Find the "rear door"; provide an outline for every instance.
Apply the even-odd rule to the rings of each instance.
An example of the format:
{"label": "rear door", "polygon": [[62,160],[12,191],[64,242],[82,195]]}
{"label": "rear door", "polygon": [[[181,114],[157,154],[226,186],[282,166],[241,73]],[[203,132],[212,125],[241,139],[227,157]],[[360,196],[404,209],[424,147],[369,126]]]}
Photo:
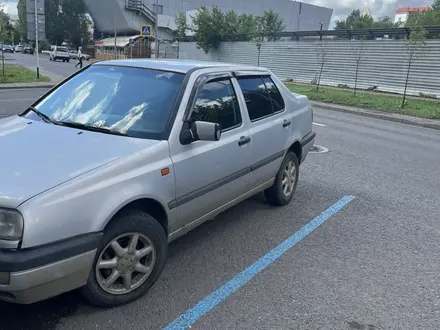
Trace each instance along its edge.
{"label": "rear door", "polygon": [[271,78],[270,74],[259,72],[236,72],[235,75],[245,101],[248,115],[250,120],[249,130],[252,137],[252,158],[251,167],[252,175],[257,184],[262,184],[275,177],[287,149],[290,135],[291,119],[286,109],[283,98]]}

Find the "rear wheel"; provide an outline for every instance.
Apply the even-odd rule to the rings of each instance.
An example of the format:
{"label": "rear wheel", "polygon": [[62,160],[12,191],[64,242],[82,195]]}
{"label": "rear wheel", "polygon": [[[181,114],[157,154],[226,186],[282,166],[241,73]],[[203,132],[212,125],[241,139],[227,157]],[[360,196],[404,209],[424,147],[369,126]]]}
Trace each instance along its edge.
{"label": "rear wheel", "polygon": [[264,191],[267,202],[272,205],[280,206],[287,205],[292,199],[296,189],[298,180],[299,170],[299,162],[297,156],[290,150],[286,155],[278,172],[273,186]]}
{"label": "rear wheel", "polygon": [[130,302],[142,296],[155,282],[159,277],[166,263],[167,251],[167,240],[165,232],[161,225],[149,214],[141,211],[128,211],[114,219],[105,230],[101,245],[97,252],[93,268],[90,273],[87,284],[81,289],[84,296],[90,303],[97,306],[106,307],[116,306]]}

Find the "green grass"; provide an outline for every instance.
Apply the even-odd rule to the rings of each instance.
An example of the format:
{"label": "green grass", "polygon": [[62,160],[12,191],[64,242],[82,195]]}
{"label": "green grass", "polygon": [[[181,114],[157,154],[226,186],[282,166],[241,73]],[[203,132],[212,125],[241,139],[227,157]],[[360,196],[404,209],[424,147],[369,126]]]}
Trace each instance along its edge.
{"label": "green grass", "polygon": [[310,100],[362,108],[378,110],[394,113],[402,114],[431,119],[440,119],[440,101],[430,100],[407,99],[404,109],[400,108],[402,97],[400,96],[385,95],[381,93],[367,93],[358,91],[355,98],[352,91],[340,90],[336,88],[321,87],[317,93],[316,86],[287,83],[286,85],[291,91],[306,95]]}
{"label": "green grass", "polygon": [[21,66],[15,65],[5,64],[5,70],[3,76],[3,68],[0,60],[0,84],[5,83],[17,83],[40,82],[46,82],[51,80],[47,77],[40,75],[40,79],[37,79],[36,72],[30,70]]}

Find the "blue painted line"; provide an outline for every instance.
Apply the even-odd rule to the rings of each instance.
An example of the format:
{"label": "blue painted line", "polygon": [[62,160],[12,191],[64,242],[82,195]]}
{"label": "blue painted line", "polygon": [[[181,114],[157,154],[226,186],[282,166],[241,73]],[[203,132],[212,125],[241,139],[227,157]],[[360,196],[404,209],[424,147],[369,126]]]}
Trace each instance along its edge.
{"label": "blue painted line", "polygon": [[163,329],[164,330],[170,330],[185,329],[196,322],[200,318],[219,304],[244,285],[260,272],[266,268],[300,241],[311,233],[332,216],[338,212],[346,205],[354,199],[354,196],[345,196],[330,207],[298,231],[269,252],[243,271],[199,302],[195,306],[188,310]]}

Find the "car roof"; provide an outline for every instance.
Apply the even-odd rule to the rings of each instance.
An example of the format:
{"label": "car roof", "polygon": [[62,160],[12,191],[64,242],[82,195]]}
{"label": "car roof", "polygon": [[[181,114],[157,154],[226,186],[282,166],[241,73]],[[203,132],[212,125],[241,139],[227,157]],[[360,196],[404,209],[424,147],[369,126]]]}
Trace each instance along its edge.
{"label": "car roof", "polygon": [[186,73],[193,69],[214,67],[235,68],[238,70],[267,70],[263,68],[252,66],[245,66],[238,64],[210,61],[192,60],[170,59],[124,59],[122,60],[110,60],[97,62],[93,65],[108,65],[121,66],[136,67],[160,70],[177,72],[182,73]]}

